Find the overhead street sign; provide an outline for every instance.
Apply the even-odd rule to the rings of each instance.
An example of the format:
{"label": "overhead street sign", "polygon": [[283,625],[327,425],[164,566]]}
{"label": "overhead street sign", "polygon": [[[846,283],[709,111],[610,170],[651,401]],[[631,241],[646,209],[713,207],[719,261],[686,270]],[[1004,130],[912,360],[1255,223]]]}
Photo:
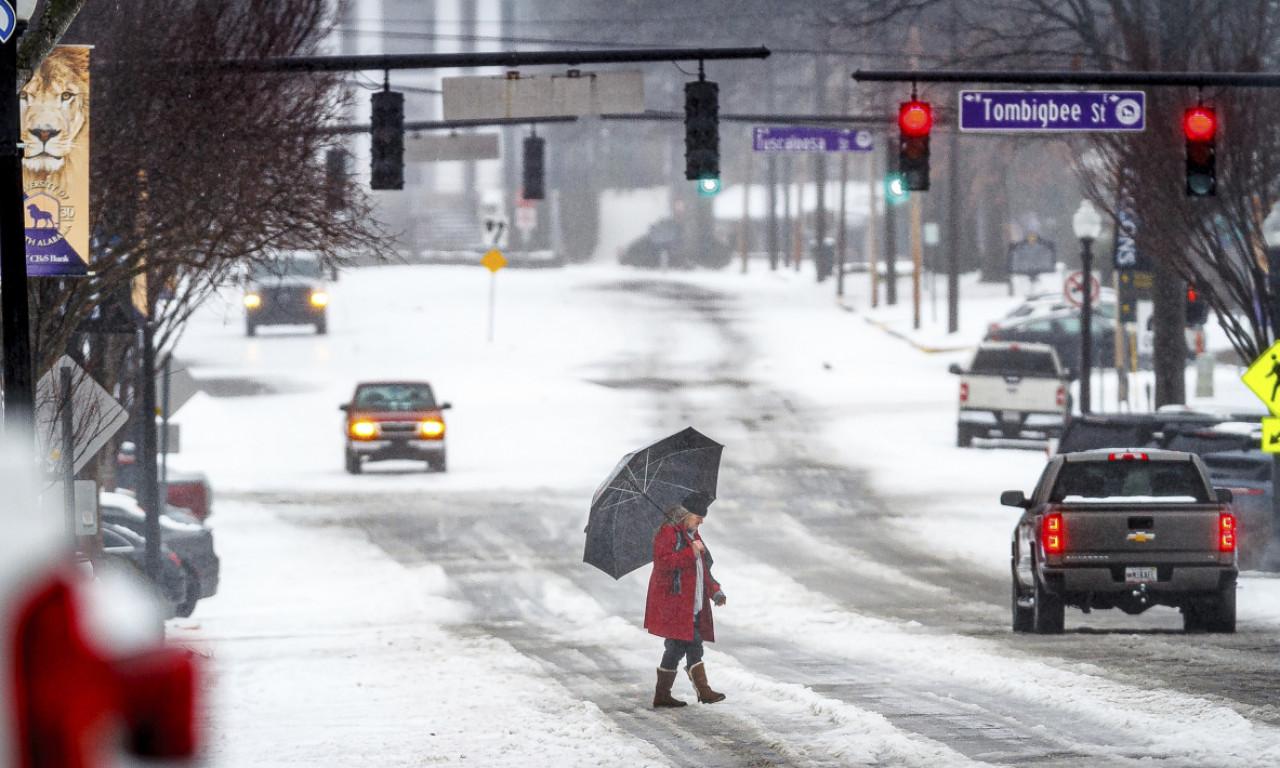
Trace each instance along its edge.
{"label": "overhead street sign", "polygon": [[472,133],[466,134],[431,135],[413,135],[405,137],[404,160],[411,162],[431,162],[498,159],[500,155],[499,148],[499,136],[495,133]]}
{"label": "overhead street sign", "polygon": [[994,91],[961,91],[959,95],[959,127],[961,131],[1010,132],[1143,131],[1145,126],[1145,93],[1141,91],[1026,91],[998,90]]}
{"label": "overhead street sign", "polygon": [[636,114],[644,112],[643,75],[640,71],[571,72],[565,75],[501,76],[467,76],[442,78],[443,111],[445,120],[470,120],[555,117],[607,114]]}
{"label": "overhead street sign", "polygon": [[777,152],[781,153],[802,152],[836,152],[869,151],[873,149],[872,132],[865,130],[837,129],[801,126],[782,126],[780,127],[757,127],[753,129],[753,150],[757,152]]}
{"label": "overhead street sign", "polygon": [[1241,377],[1242,382],[1261,399],[1273,415],[1280,415],[1280,342],[1276,342],[1251,363],[1249,367]]}

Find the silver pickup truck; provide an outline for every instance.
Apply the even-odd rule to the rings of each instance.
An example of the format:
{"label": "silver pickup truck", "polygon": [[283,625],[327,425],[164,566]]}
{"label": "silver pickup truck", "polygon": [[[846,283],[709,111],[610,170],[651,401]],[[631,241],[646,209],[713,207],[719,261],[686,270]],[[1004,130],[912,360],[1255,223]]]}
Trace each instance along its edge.
{"label": "silver pickup truck", "polygon": [[1024,509],[1012,536],[1012,620],[1014,632],[1062,633],[1065,606],[1078,607],[1087,613],[1094,608],[1116,608],[1136,615],[1157,604],[1180,608],[1186,631],[1234,632],[1236,619],[1237,543],[1239,535],[1229,490],[1213,488],[1201,460],[1195,454],[1146,448],[1094,450],[1056,455],[1047,464],[1029,499],[1020,491],[1004,491],[1000,503]]}

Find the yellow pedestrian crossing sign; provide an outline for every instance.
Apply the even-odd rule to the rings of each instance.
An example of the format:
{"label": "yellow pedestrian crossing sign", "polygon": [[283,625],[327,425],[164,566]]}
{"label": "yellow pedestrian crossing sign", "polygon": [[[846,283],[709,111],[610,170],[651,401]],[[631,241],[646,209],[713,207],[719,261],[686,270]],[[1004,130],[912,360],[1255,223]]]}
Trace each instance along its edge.
{"label": "yellow pedestrian crossing sign", "polygon": [[1275,453],[1280,453],[1280,418],[1261,418],[1262,428],[1262,432],[1261,447],[1263,451]]}
{"label": "yellow pedestrian crossing sign", "polygon": [[1276,342],[1253,362],[1241,377],[1243,383],[1261,399],[1273,415],[1280,416],[1280,342]]}

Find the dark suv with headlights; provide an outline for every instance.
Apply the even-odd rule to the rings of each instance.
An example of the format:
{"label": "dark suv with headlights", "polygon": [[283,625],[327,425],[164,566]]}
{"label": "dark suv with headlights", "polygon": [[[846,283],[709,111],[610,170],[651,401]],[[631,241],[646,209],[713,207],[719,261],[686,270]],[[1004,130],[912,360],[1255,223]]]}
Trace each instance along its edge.
{"label": "dark suv with headlights", "polygon": [[358,384],[350,401],[338,407],[346,413],[345,428],[345,468],[348,473],[359,474],[366,462],[402,459],[425,461],[430,469],[441,472],[447,471],[445,425],[442,411],[451,407],[450,403],[438,403],[429,383],[422,381],[377,381]]}
{"label": "dark suv with headlights", "polygon": [[311,254],[296,252],[254,264],[251,268],[243,301],[246,313],[246,335],[252,337],[261,325],[313,325],[317,334],[327,334],[327,307],[329,299],[321,263]]}

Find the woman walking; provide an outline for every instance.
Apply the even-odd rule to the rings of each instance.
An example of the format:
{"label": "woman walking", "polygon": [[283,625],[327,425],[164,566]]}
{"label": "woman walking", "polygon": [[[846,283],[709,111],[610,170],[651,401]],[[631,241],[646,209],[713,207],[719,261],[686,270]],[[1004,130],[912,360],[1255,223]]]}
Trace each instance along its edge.
{"label": "woman walking", "polygon": [[665,651],[658,670],[653,707],[682,707],[687,703],[671,695],[681,659],[686,659],[686,670],[696,690],[699,703],[713,703],[725,700],[725,695],[714,690],[708,685],[703,657],[703,642],[715,641],[711,605],[723,606],[726,601],[724,592],[711,575],[712,559],[698,532],[712,500],[707,495],[694,493],[666,512],[666,521],[654,537],[654,566],[649,585],[644,626],[652,634],[665,638]]}

